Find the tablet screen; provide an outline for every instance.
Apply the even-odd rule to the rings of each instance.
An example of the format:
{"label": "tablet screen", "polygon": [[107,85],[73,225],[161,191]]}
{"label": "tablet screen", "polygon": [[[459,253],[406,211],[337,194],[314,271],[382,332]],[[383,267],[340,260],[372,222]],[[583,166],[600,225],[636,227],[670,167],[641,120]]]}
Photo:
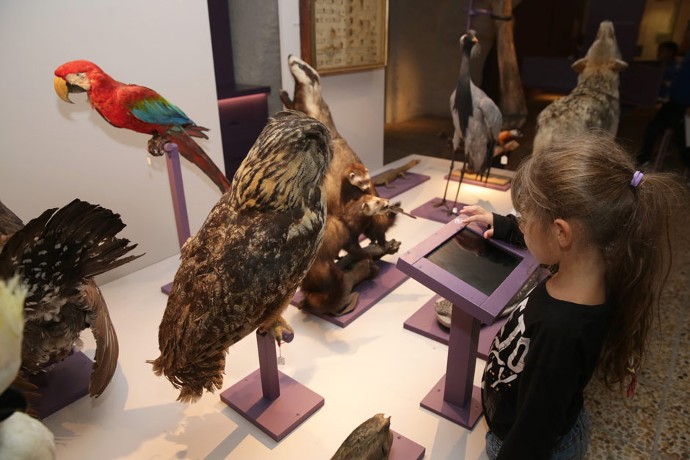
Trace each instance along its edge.
{"label": "tablet screen", "polygon": [[490,296],[520,263],[522,259],[518,256],[505,251],[489,242],[481,236],[465,227],[424,257],[430,261],[486,295]]}

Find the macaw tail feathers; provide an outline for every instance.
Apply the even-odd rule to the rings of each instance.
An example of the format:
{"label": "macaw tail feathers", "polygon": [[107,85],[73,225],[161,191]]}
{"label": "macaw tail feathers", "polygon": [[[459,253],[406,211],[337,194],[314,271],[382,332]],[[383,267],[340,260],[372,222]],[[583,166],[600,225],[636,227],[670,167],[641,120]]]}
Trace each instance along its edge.
{"label": "macaw tail feathers", "polygon": [[166,141],[177,143],[180,154],[198,167],[210,178],[223,194],[230,189],[230,183],[227,178],[200,146],[196,143],[192,137],[207,138],[204,131],[208,129],[195,125],[189,125],[184,128],[184,131],[180,130],[169,131]]}
{"label": "macaw tail feathers", "polygon": [[192,137],[207,139],[209,138],[204,132],[209,130],[207,128],[193,124],[184,126],[184,131]]}

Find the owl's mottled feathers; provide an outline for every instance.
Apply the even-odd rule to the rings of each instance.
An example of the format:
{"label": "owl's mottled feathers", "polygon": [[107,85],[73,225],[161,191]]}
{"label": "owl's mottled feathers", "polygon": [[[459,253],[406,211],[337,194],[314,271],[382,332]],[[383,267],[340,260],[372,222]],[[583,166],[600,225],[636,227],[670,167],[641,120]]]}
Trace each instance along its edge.
{"label": "owl's mottled feathers", "polygon": [[165,375],[180,392],[178,400],[188,402],[200,399],[204,389],[212,392],[222,386],[225,356],[229,347],[258,328],[260,332],[271,332],[279,341],[281,328],[289,328],[281,316],[314,259],[323,237],[326,208],[325,193],[323,189],[324,176],[332,157],[331,139],[327,128],[318,121],[298,112],[288,111],[279,113],[269,121],[235,175],[231,188],[217,203],[196,235],[189,240],[182,249],[180,266],[176,274],[159,331],[160,356],[152,362],[154,372]]}
{"label": "owl's mottled feathers", "polygon": [[28,290],[24,306],[25,323],[20,376],[24,378],[46,371],[69,355],[82,330],[90,328],[96,340],[96,354],[91,376],[89,391],[92,396],[99,396],[110,381],[116,368],[119,346],[104,298],[92,277],[122,265],[140,256],[125,256],[137,246],[129,244],[129,240],[115,236],[125,227],[118,215],[107,209],[77,199],[59,209],[49,209],[23,226],[16,216],[0,202],[0,233],[5,234],[0,240],[0,278],[5,279],[17,275]]}

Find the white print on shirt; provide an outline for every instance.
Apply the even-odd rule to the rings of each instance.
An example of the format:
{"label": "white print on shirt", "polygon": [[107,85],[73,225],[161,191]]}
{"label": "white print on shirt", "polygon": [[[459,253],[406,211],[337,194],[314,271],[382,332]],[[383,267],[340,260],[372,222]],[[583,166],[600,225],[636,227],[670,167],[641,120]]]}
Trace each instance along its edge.
{"label": "white print on shirt", "polygon": [[[493,389],[500,391],[500,386],[505,385],[510,386],[510,383],[516,379],[518,374],[522,372],[525,358],[529,349],[530,339],[523,336],[525,330],[524,311],[528,298],[526,298],[517,307],[501,330],[494,339],[489,354],[482,384],[483,389],[487,380]],[[503,335],[508,332],[507,336]]]}

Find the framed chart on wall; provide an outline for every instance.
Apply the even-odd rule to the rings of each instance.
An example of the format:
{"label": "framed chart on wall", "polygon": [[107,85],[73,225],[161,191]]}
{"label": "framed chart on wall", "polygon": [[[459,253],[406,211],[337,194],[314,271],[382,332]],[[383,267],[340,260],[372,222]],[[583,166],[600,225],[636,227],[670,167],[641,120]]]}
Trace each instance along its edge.
{"label": "framed chart on wall", "polygon": [[301,58],[310,64],[321,74],[345,73],[382,67],[386,65],[387,51],[388,0],[300,0],[300,24]]}

